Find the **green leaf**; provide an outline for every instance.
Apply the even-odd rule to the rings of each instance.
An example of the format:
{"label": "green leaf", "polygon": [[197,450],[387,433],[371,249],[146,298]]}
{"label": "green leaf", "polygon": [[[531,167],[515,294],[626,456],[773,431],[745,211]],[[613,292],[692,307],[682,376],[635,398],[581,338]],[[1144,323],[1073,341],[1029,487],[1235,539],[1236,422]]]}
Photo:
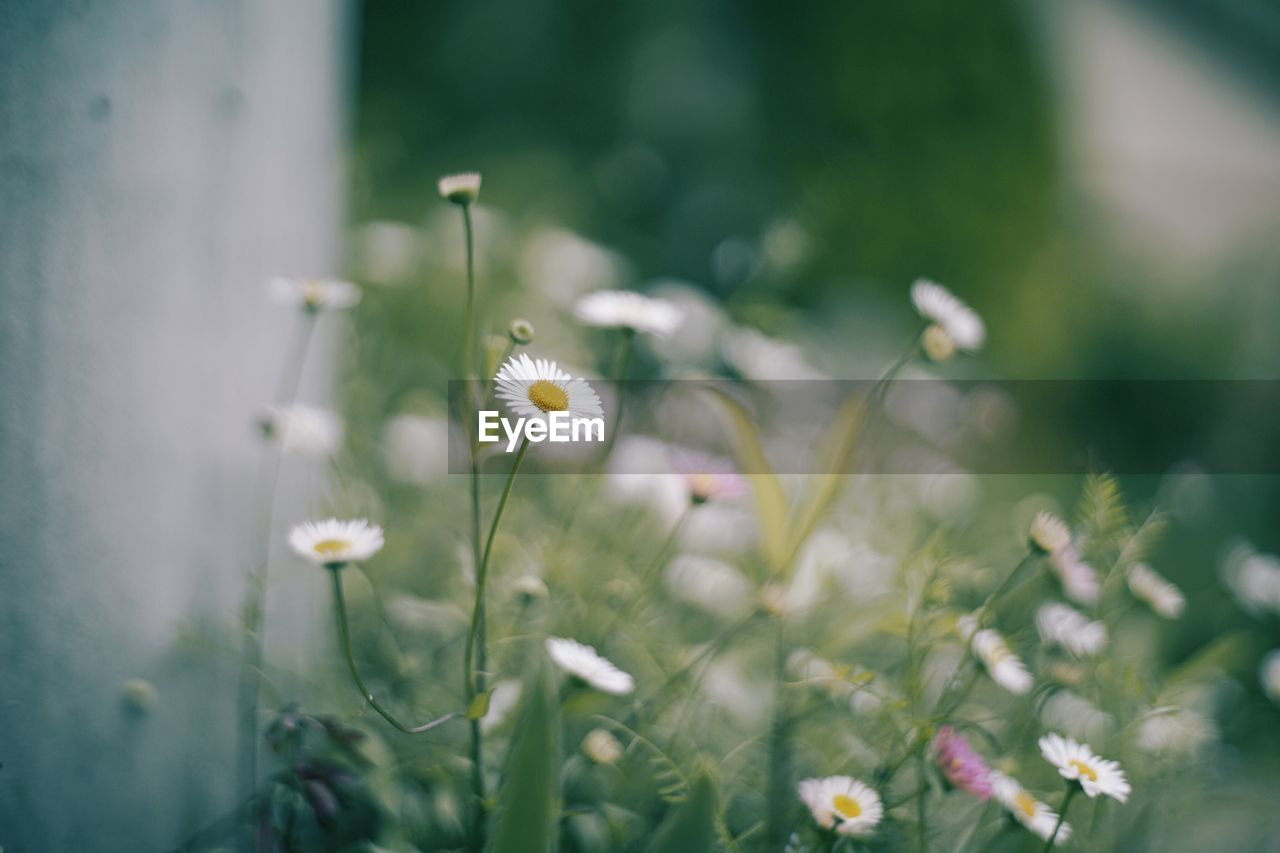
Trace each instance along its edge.
{"label": "green leaf", "polygon": [[490,702],[492,691],[484,691],[474,697],[468,707],[466,714],[467,719],[472,720],[478,720],[486,716],[489,710]]}
{"label": "green leaf", "polygon": [[846,469],[853,456],[862,430],[864,407],[862,400],[856,396],[849,396],[823,434],[815,461],[815,474],[808,478],[805,498],[790,529],[785,558],[788,564],[816,527],[844,482]]}
{"label": "green leaf", "polygon": [[721,390],[712,388],[708,389],[726,416],[733,443],[733,452],[741,472],[746,475],[753,489],[757,517],[760,525],[761,548],[763,559],[775,570],[782,568],[787,558],[787,524],[788,504],[780,483],[767,461],[754,418],[738,401]]}
{"label": "green leaf", "polygon": [[489,848],[492,853],[548,853],[553,847],[556,818],[558,710],[544,664],[538,666],[526,679],[519,718],[508,755],[499,796],[496,826]]}
{"label": "green leaf", "polygon": [[648,853],[671,853],[676,850],[682,853],[707,853],[713,849],[716,835],[717,803],[716,787],[708,765],[701,761],[691,777],[689,795],[683,802],[676,806],[659,828],[647,849]]}

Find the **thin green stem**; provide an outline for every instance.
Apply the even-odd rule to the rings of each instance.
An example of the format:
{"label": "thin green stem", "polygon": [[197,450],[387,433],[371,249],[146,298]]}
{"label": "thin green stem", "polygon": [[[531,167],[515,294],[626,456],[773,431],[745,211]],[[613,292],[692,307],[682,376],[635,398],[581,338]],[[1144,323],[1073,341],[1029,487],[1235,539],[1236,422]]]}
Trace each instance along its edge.
{"label": "thin green stem", "polygon": [[477,327],[476,294],[474,266],[474,234],[470,203],[460,204],[464,225],[467,287],[466,308],[466,316],[462,352],[460,357],[462,370],[461,378],[472,379],[476,374],[476,349]]}
{"label": "thin green stem", "polygon": [[[494,540],[517,475],[529,446],[527,435],[521,443],[497,506],[476,570],[476,596],[464,654],[464,673],[467,703],[469,707],[473,698],[484,690],[485,640],[483,633],[485,614],[485,595],[490,557]],[[476,806],[472,835],[473,849],[482,850],[484,846],[486,809],[483,767],[482,732],[479,719],[471,719],[470,755],[472,762],[472,783]]]}
{"label": "thin green stem", "polygon": [[[261,526],[257,537],[263,556],[263,562],[247,576],[244,612],[245,642],[238,694],[240,711],[238,728],[240,789],[250,801],[257,787],[258,765],[258,714],[260,699],[261,674],[265,653],[264,626],[272,528],[285,436],[276,435],[274,448],[269,448],[259,469],[255,501]],[[280,407],[290,406],[296,399],[313,335],[317,316],[315,309],[304,309],[280,375],[275,402]],[[288,430],[287,416],[282,423],[283,429]],[[255,847],[257,841],[247,841],[246,846]]]}
{"label": "thin green stem", "polygon": [[459,716],[457,713],[450,713],[419,726],[413,727],[401,722],[375,699],[374,695],[365,684],[355,660],[351,640],[347,610],[341,575],[344,564],[335,564],[327,567],[330,572],[334,599],[336,620],[340,642],[353,680],[365,701],[381,716],[396,729],[407,734],[417,734],[429,731]]}
{"label": "thin green stem", "polygon": [[789,722],[787,716],[785,682],[786,650],[783,619],[779,617],[775,619],[774,658],[774,705],[768,756],[766,838],[772,849],[779,849],[785,840],[787,832],[787,805],[791,799],[788,781],[789,770],[788,733]]}
{"label": "thin green stem", "polygon": [[1043,849],[1043,853],[1048,853],[1052,850],[1059,832],[1064,822],[1070,804],[1076,793],[1080,788],[1079,784],[1074,782],[1069,782],[1067,791],[1064,797],[1059,816],[1052,832],[1047,840],[1046,845]]}
{"label": "thin green stem", "polygon": [[928,833],[927,828],[927,803],[928,787],[925,783],[925,776],[926,772],[924,751],[921,751],[918,756],[918,767],[921,780],[921,789],[917,798],[917,849],[923,853],[927,850]]}

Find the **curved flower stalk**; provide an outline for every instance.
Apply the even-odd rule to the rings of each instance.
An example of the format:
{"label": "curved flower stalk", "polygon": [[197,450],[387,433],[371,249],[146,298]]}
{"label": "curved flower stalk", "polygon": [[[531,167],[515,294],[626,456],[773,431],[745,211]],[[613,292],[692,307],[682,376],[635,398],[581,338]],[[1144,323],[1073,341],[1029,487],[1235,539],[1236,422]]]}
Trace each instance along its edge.
{"label": "curved flower stalk", "polygon": [[300,319],[282,366],[274,404],[266,422],[275,432],[263,432],[268,437],[280,436],[260,462],[255,489],[255,506],[258,522],[257,547],[262,554],[262,562],[247,573],[243,612],[245,636],[239,688],[238,751],[239,786],[246,797],[251,798],[258,785],[258,718],[261,672],[265,656],[265,618],[269,573],[271,538],[282,457],[285,452],[322,450],[328,453],[340,440],[341,422],[320,416],[310,409],[301,410],[295,405],[319,313],[351,307],[359,303],[361,291],[352,283],[330,279],[275,277],[267,282],[268,297],[274,302],[300,309]]}
{"label": "curved flower stalk", "polygon": [[369,559],[382,549],[384,542],[382,529],[362,519],[347,521],[331,519],[322,522],[307,522],[293,527],[289,537],[289,545],[299,556],[328,570],[331,576],[336,620],[340,643],[352,677],[363,698],[381,717],[398,730],[407,734],[420,734],[431,730],[459,716],[454,712],[418,726],[411,726],[402,722],[379,702],[364,682],[354,657],[341,572],[347,565]]}

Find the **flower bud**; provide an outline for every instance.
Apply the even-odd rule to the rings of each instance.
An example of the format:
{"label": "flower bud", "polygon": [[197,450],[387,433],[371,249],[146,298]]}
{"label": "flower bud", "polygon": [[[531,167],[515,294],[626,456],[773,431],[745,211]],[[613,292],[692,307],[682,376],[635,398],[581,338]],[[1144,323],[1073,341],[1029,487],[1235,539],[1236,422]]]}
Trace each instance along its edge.
{"label": "flower bud", "polygon": [[511,321],[508,332],[511,342],[517,345],[526,346],[532,343],[534,339],[534,328],[533,324],[526,320],[521,318],[516,318]]}
{"label": "flower bud", "polygon": [[623,747],[616,737],[606,730],[598,728],[588,733],[582,743],[582,749],[585,755],[597,764],[612,765],[621,759],[624,751]]}
{"label": "flower bud", "polygon": [[1052,514],[1044,511],[1038,513],[1033,520],[1029,532],[1030,545],[1037,550],[1049,554],[1056,553],[1069,545],[1071,540],[1070,530],[1064,522]]}
{"label": "flower bud", "polygon": [[473,203],[477,200],[481,184],[481,174],[472,172],[445,176],[439,179],[438,188],[440,195],[445,199],[453,203],[466,206]]}
{"label": "flower bud", "polygon": [[155,705],[158,699],[158,692],[152,683],[142,678],[131,678],[123,683],[121,690],[122,699],[126,708],[133,713],[141,715],[149,712]]}

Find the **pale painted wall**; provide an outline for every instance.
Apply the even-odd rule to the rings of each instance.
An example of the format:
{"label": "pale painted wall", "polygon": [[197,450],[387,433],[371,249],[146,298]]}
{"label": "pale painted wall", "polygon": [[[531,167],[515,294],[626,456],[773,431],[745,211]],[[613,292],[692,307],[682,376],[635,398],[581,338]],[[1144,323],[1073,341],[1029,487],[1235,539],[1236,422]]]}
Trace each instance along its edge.
{"label": "pale painted wall", "polygon": [[[0,843],[6,852],[163,850],[193,826],[229,808],[233,797],[234,662],[213,653],[202,662],[173,649],[177,625],[198,613],[225,620],[238,605],[248,546],[250,495],[260,444],[248,425],[270,395],[292,315],[265,303],[261,281],[273,272],[330,272],[340,226],[341,148],[354,14],[343,0],[115,0],[10,0],[0,7],[0,724]],[[160,699],[151,715],[135,719],[121,709],[120,684],[134,675],[152,680]],[[323,397],[324,358],[309,378],[308,399]]]}

